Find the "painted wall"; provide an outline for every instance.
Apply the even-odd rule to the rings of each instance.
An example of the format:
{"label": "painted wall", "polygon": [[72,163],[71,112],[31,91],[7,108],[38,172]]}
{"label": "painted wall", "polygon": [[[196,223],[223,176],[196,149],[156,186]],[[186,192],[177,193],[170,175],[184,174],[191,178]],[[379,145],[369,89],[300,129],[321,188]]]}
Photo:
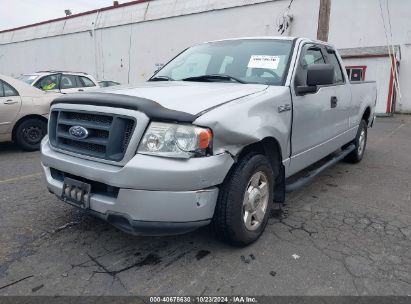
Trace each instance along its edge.
{"label": "painted wall", "polygon": [[[402,55],[399,78],[402,96],[401,102],[397,102],[397,111],[411,113],[411,87],[409,84],[411,80],[411,2],[410,0],[332,0],[331,16],[329,41],[334,44],[339,48],[347,48],[387,45],[387,38],[390,43],[400,45]],[[387,36],[386,38],[384,24],[387,31]],[[368,79],[369,80],[379,80],[377,79]],[[362,66],[361,62],[357,62]]]}
{"label": "painted wall", "polygon": [[391,63],[389,57],[383,57],[381,58],[348,58],[344,60],[345,66],[367,66],[365,77],[365,81],[373,80],[378,82],[377,90],[377,96],[376,113],[386,113],[387,106],[387,102],[389,91],[389,84],[391,67]]}
{"label": "painted wall", "polygon": [[[187,47],[203,41],[233,37],[265,35],[277,35],[277,19],[285,10],[291,0],[158,0],[148,2],[68,19],[24,29],[0,34],[0,74],[14,75],[40,70],[57,69],[83,71],[93,74],[99,79],[115,80],[124,83],[135,83],[147,79],[156,69],[156,65],[166,62]],[[411,0],[381,0],[383,13],[381,18],[380,0],[332,0],[329,41],[339,48],[345,48],[386,45],[387,41],[382,20],[385,19],[385,27],[389,30],[387,3],[389,3],[392,38],[392,42],[401,46],[402,58],[400,72],[400,79],[402,99],[397,105],[397,110],[411,113],[411,87],[407,85],[411,77]],[[319,0],[294,0],[291,12],[293,18],[292,27],[287,35],[315,38],[317,31]]]}
{"label": "painted wall", "polygon": [[[277,35],[277,19],[285,10],[290,0],[227,0],[221,1],[211,0],[206,2],[198,0],[183,1],[173,0],[157,0],[149,2],[66,20],[65,24],[60,21],[31,28],[0,34],[0,73],[14,76],[35,71],[55,69],[81,71],[91,73],[99,79],[115,80],[124,83],[137,83],[150,77],[156,69],[156,65],[165,63],[186,48],[192,45],[206,41],[233,37]],[[319,0],[305,0],[311,3],[308,7],[304,1],[295,1],[292,12],[295,21],[287,34],[315,38],[317,29],[316,23],[318,18]],[[125,24],[118,26],[112,26],[116,24]]]}

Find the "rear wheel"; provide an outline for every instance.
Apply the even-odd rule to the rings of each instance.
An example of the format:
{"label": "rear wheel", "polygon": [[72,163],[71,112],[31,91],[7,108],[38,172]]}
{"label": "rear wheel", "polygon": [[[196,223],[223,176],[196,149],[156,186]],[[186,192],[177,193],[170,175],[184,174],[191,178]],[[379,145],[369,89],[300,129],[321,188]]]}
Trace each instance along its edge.
{"label": "rear wheel", "polygon": [[365,151],[367,140],[367,122],[364,120],[362,120],[359,126],[356,137],[353,143],[355,145],[355,149],[349,154],[344,158],[344,161],[351,163],[359,163],[362,159]]}
{"label": "rear wheel", "polygon": [[47,126],[46,122],[40,119],[36,118],[29,118],[20,123],[17,127],[15,131],[14,138],[17,145],[21,148],[26,151],[35,151],[39,149],[41,141],[47,133]]}
{"label": "rear wheel", "polygon": [[274,174],[270,164],[266,157],[260,154],[252,153],[243,157],[230,173],[220,188],[219,196],[213,220],[213,225],[218,237],[231,244],[237,246],[245,246],[257,240],[264,230],[267,224],[269,216],[269,212],[272,206],[274,183]]}

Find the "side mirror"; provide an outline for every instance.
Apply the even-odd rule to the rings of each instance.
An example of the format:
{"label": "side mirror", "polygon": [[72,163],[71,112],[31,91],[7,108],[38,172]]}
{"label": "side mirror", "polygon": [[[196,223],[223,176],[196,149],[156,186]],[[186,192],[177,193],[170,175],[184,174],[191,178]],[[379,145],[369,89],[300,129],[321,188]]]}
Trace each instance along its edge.
{"label": "side mirror", "polygon": [[302,95],[310,93],[315,93],[319,86],[326,85],[330,85],[334,83],[334,66],[330,64],[315,64],[309,66],[307,72],[307,86],[299,86],[295,89],[299,95]]}
{"label": "side mirror", "polygon": [[298,86],[296,89],[297,94],[300,95],[304,95],[313,93],[317,92],[317,86]]}
{"label": "side mirror", "polygon": [[334,66],[330,64],[315,64],[308,67],[307,76],[307,85],[310,86],[329,85],[333,84],[334,80]]}

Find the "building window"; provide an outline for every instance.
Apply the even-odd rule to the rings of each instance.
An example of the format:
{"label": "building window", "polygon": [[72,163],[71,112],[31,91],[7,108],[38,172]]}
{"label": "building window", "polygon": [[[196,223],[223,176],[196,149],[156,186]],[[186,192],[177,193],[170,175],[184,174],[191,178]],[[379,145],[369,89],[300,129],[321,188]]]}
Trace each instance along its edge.
{"label": "building window", "polygon": [[365,66],[347,66],[346,68],[347,74],[350,80],[353,81],[364,81],[367,67]]}

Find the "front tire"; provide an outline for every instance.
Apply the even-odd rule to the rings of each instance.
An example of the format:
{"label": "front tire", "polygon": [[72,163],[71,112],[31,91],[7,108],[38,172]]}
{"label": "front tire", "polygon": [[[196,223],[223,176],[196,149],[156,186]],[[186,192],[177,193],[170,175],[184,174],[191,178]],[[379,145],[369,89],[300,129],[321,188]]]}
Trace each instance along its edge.
{"label": "front tire", "polygon": [[26,151],[34,151],[39,150],[41,141],[47,133],[47,123],[41,119],[35,118],[29,118],[20,123],[17,127],[14,134],[14,138],[17,145],[22,149]]}
{"label": "front tire", "polygon": [[224,241],[235,246],[245,246],[254,242],[261,236],[267,224],[271,207],[272,207],[274,183],[275,179],[272,167],[267,159],[264,155],[254,153],[250,153],[243,157],[231,171],[220,188],[217,204],[213,220],[213,224],[216,235]]}
{"label": "front tire", "polygon": [[359,163],[362,159],[364,155],[365,150],[367,141],[367,122],[364,120],[362,120],[359,126],[356,137],[353,143],[355,145],[355,149],[344,158],[344,162],[345,161],[349,163]]}

